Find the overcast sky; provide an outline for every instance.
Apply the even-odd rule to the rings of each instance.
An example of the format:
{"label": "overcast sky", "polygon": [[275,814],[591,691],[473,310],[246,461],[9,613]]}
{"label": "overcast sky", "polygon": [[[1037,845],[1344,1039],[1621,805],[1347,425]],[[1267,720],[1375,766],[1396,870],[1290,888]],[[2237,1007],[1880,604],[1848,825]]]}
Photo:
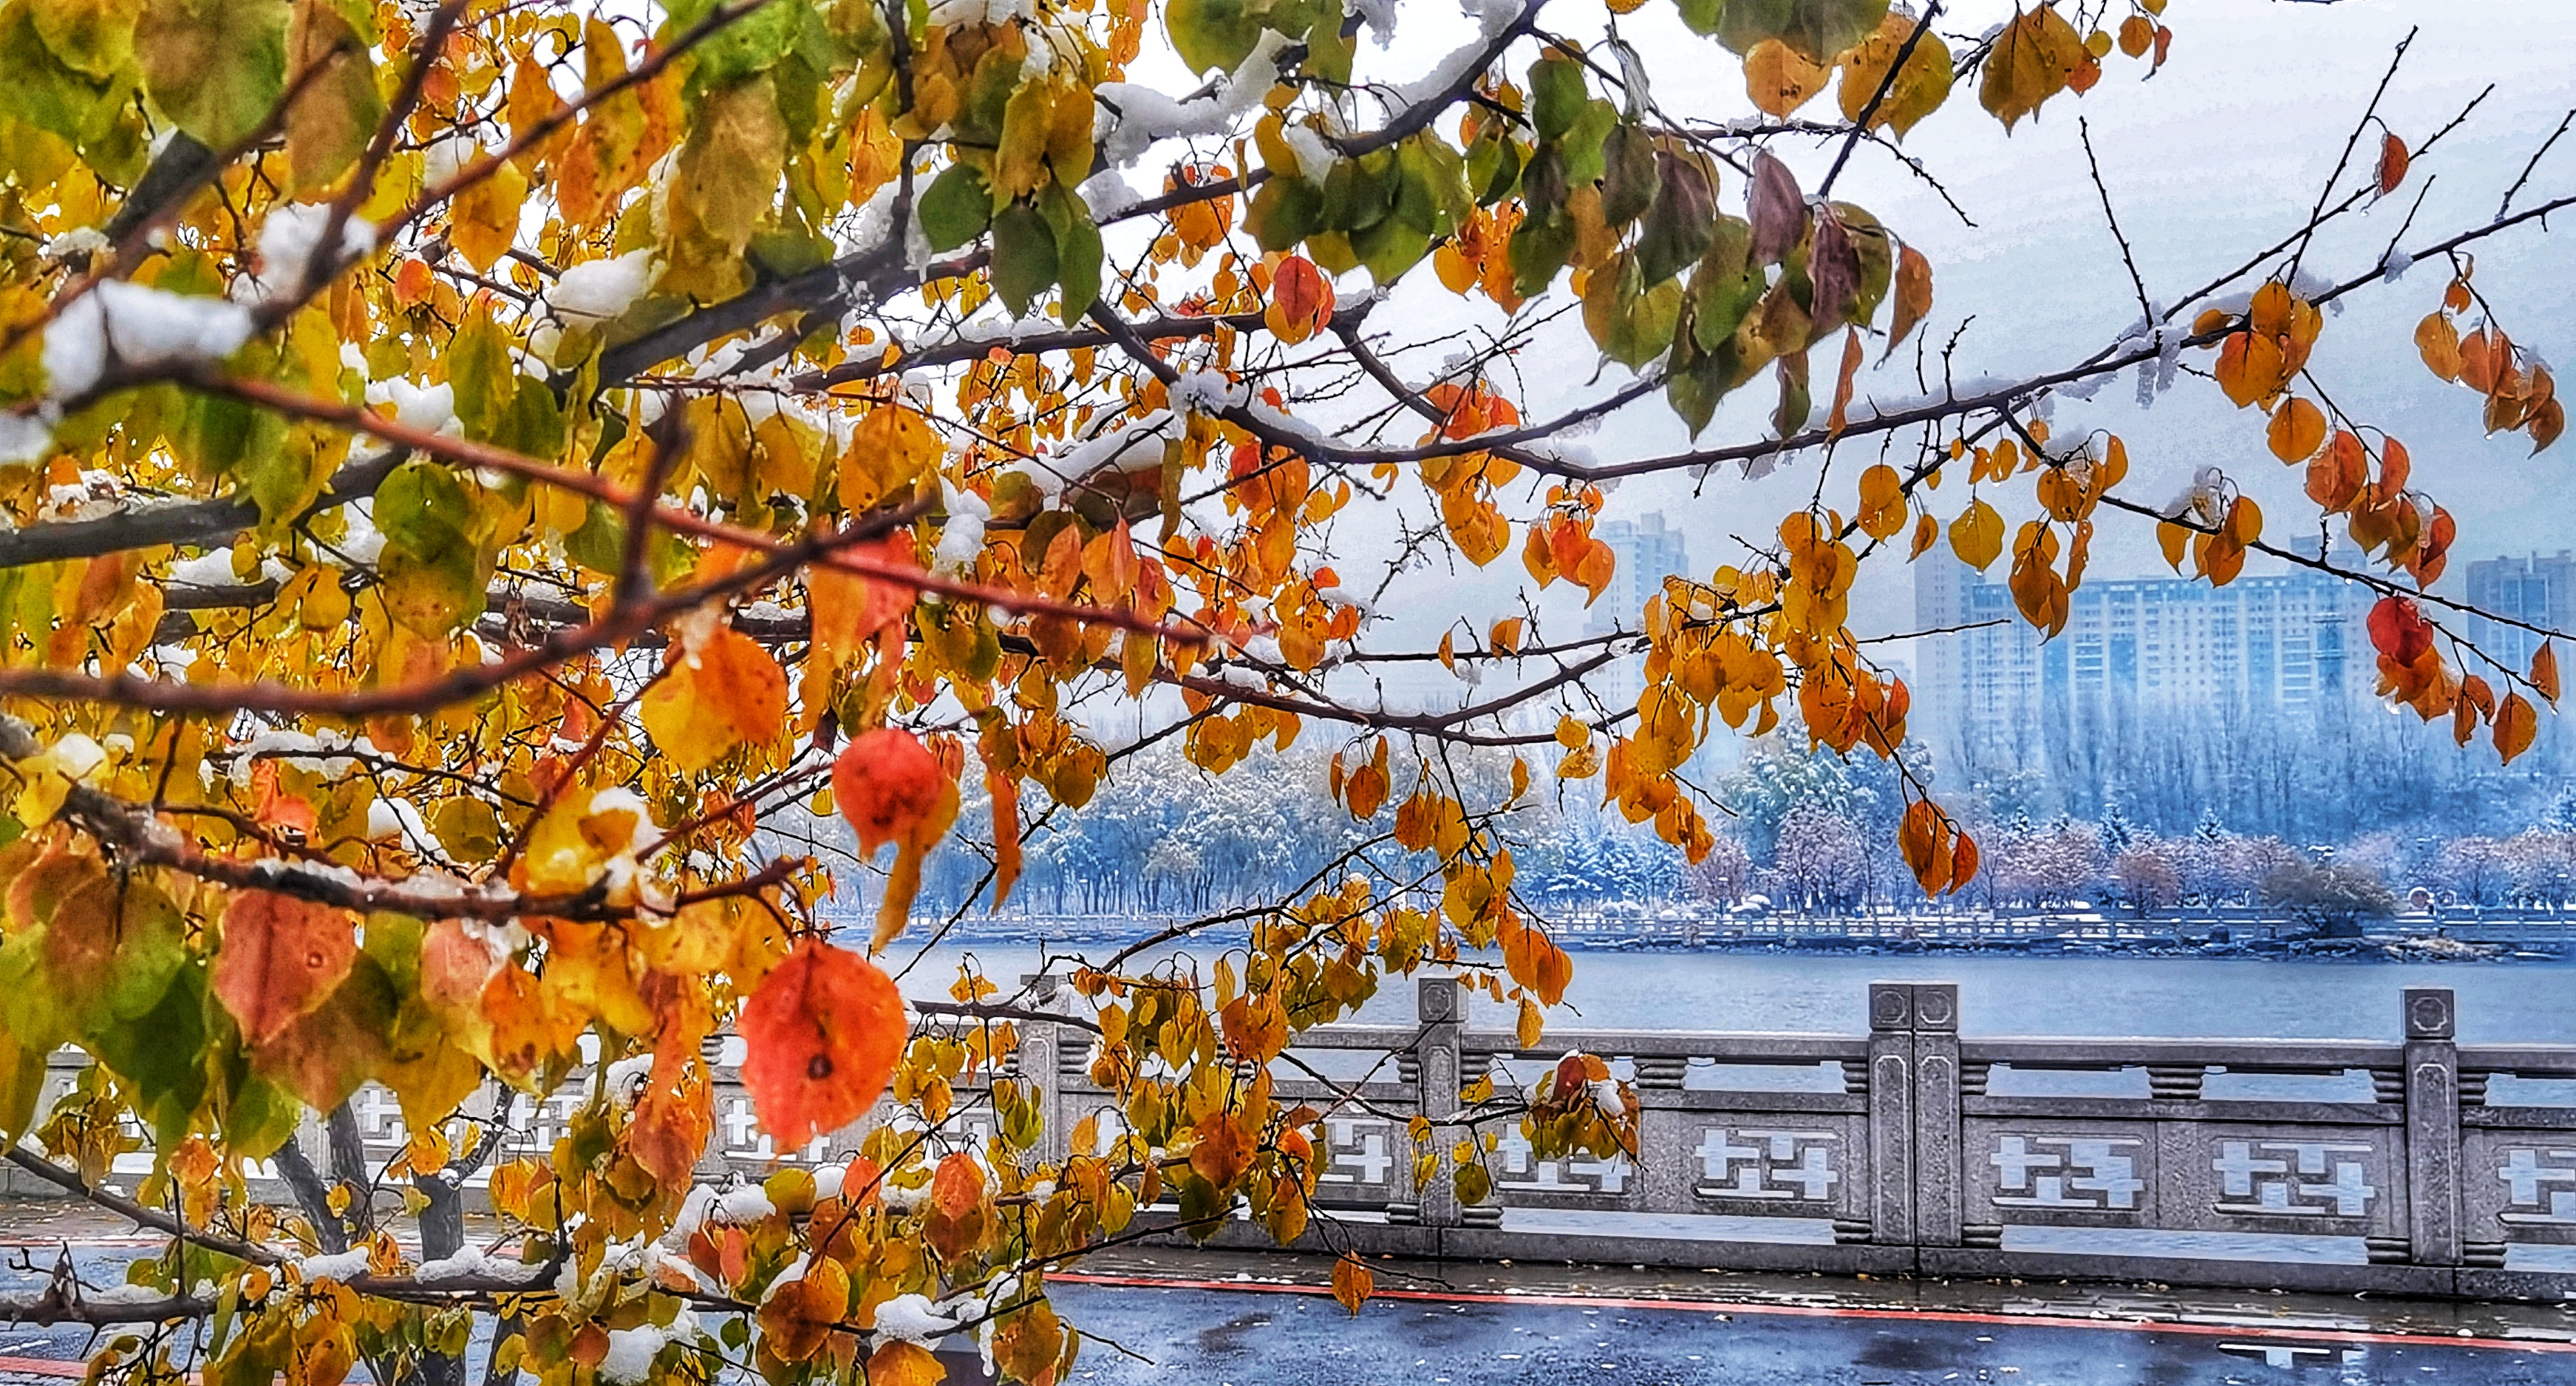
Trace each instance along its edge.
{"label": "overcast sky", "polygon": [[[2555,0],[2431,3],[2180,0],[2166,16],[2178,34],[2165,72],[2140,82],[2141,64],[2114,57],[2102,82],[2081,100],[2060,97],[2009,136],[1978,107],[1968,82],[1906,141],[1974,225],[1880,151],[1860,150],[1835,193],[1869,209],[1933,260],[1937,305],[1923,332],[1943,342],[1972,314],[1958,351],[1959,376],[2028,374],[2070,364],[2116,337],[2137,315],[2135,296],[2085,171],[2075,117],[2087,117],[2113,199],[2152,296],[2164,301],[2207,280],[2300,225],[2401,38],[2422,27],[2381,108],[2390,129],[2417,145],[2491,82],[2496,91],[2411,174],[2400,195],[2319,239],[2306,265],[2339,281],[2373,266],[2428,175],[2433,187],[2405,243],[2418,245],[2481,223],[2575,100],[2576,4]],[[2410,446],[2417,480],[2460,520],[2453,570],[2497,552],[2568,548],[2570,444],[2532,460],[2520,435],[2484,439],[2472,395],[2433,380],[2413,357],[2411,326],[2438,301],[2444,274],[2428,263],[2396,283],[2357,291],[2328,323],[2313,364],[2346,408],[2387,428]],[[2234,410],[2207,381],[2189,381],[2146,411],[2125,377],[2088,404],[2060,406],[2058,427],[2109,428],[2127,441],[2133,471],[2123,493],[2162,502],[2200,465],[2219,464],[2264,506],[2275,540],[2314,529],[2297,477],[2265,452],[2259,415]],[[1792,458],[1768,481],[1666,477],[1629,482],[1611,497],[1613,518],[1658,510],[1691,533],[1693,566],[1703,574],[1743,553],[1726,535],[1765,533],[1814,489],[1823,457]],[[2480,245],[2477,277],[2515,339],[2554,361],[2567,359],[2575,247],[2532,226]],[[1731,55],[1682,28],[1667,0],[1649,0],[1620,30],[1646,56],[1668,113],[1724,119],[1752,113]],[[1510,554],[1480,572],[1440,573],[1370,639],[1382,649],[1434,638],[1442,612],[1486,617],[1516,607],[1527,579]],[[1626,373],[1602,366],[1579,326],[1546,337],[1520,359],[1524,412],[1543,417],[1617,387]],[[1362,39],[1361,76],[1417,78],[1471,31],[1444,4],[1403,4],[1398,37],[1383,50]],[[1615,419],[1587,442],[1604,459],[1669,451],[1686,440],[1658,397]],[[1909,628],[1912,586],[1904,564],[1883,559],[1866,570],[1854,620],[1865,634]],[[2106,516],[2091,571],[2108,577],[2162,571],[2149,528]],[[1377,319],[1417,331],[1473,317],[1424,272]],[[1729,401],[1700,442],[1723,445],[1763,437],[1772,400],[1766,378]],[[2534,171],[2516,206],[2576,191],[2576,132]],[[1565,35],[1598,35],[1605,14],[1593,0],[1557,0],[1543,22]],[[1875,441],[1831,459],[1826,500],[1848,507],[1859,469],[1878,458]],[[2009,4],[1964,0],[1939,22],[1943,32],[1970,36],[2012,12]],[[1812,187],[1833,155],[1832,146],[1785,138],[1771,145]],[[1860,379],[1861,394],[1913,395],[1911,352]],[[1382,515],[1350,519],[1344,547],[1360,555],[1385,533]],[[1544,607],[1558,636],[1576,633],[1582,617],[1559,587]],[[2035,512],[2025,483],[1995,497],[2014,524]],[[1960,477],[1933,498],[1943,520],[1966,502]],[[1398,498],[1415,520],[1430,509],[1409,479]],[[1730,175],[1719,204],[1741,214],[1744,187]],[[1829,392],[1829,352],[1818,363],[1820,400]],[[1832,114],[1830,90],[1810,110]]]}

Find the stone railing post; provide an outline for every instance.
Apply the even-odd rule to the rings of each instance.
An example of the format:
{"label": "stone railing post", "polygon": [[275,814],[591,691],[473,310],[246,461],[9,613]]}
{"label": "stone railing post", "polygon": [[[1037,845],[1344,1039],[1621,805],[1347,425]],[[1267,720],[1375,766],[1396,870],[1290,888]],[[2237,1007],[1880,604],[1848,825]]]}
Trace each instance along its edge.
{"label": "stone railing post", "polygon": [[2412,1262],[2421,1265],[2452,1266],[2462,1263],[2463,1201],[2460,1174],[2460,1096],[2454,992],[2447,988],[2406,988],[2403,993],[2405,1154],[2408,1173],[2408,1226]]}
{"label": "stone railing post", "polygon": [[[1023,1021],[1018,1024],[1018,1079],[1029,1087],[1043,1125],[1038,1154],[1043,1162],[1061,1164],[1069,1152],[1069,1135],[1072,1118],[1063,1099],[1063,1074],[1060,1059],[1064,1027],[1056,1022]],[[1062,989],[1062,980],[1051,973],[1021,978],[1031,1011],[1052,1011]]]}
{"label": "stone railing post", "polygon": [[1914,1082],[1913,985],[1908,983],[1879,982],[1870,984],[1867,1100],[1871,1190],[1868,1206],[1872,1243],[1911,1246],[1914,1233]]}
{"label": "stone railing post", "polygon": [[1919,983],[1912,986],[1912,1034],[1914,1071],[1914,1233],[1918,1246],[1955,1246],[1961,1243],[1963,1172],[1961,1166],[1961,1069],[1959,1053],[1958,987],[1949,983]]}
{"label": "stone railing post", "polygon": [[[1419,1025],[1417,1081],[1419,1111],[1436,1123],[1455,1115],[1461,1107],[1461,1050],[1464,1026],[1464,1010],[1460,987],[1454,978],[1423,978],[1417,981],[1417,1009]],[[1461,1210],[1451,1174],[1444,1168],[1415,1193],[1419,1223],[1431,1227],[1454,1227],[1461,1223]],[[1444,1150],[1451,1139],[1444,1131],[1434,1133],[1434,1150]]]}

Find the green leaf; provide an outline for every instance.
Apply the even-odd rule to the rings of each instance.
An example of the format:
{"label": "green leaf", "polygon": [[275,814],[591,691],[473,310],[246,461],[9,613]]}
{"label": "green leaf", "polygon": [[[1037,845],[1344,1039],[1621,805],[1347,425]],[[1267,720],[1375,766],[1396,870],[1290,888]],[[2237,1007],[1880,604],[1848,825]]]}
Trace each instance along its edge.
{"label": "green leaf", "polygon": [[1808,358],[1803,350],[1795,354],[1781,356],[1776,364],[1780,390],[1780,401],[1772,421],[1778,437],[1787,438],[1804,430],[1813,410],[1809,386]]}
{"label": "green leaf", "polygon": [[448,371],[456,417],[469,439],[489,442],[510,405],[518,377],[506,337],[486,311],[472,313],[450,339]]}
{"label": "green leaf", "polygon": [[1658,161],[1653,139],[1641,126],[1621,122],[1605,140],[1603,153],[1605,168],[1602,180],[1602,212],[1605,222],[1614,227],[1623,226],[1644,213],[1652,203],[1658,187]]}
{"label": "green leaf", "polygon": [[1537,137],[1545,142],[1560,139],[1572,128],[1590,98],[1579,63],[1551,52],[1533,63],[1529,70],[1530,114]]}
{"label": "green leaf", "polygon": [[1617,109],[1607,100],[1594,99],[1584,104],[1562,141],[1568,186],[1579,187],[1601,179],[1606,171],[1604,146],[1609,133],[1618,123]]}
{"label": "green leaf", "polygon": [[1848,321],[1865,324],[1874,316],[1876,308],[1883,302],[1892,280],[1893,258],[1892,242],[1879,221],[1866,211],[1849,203],[1835,202],[1833,206],[1843,223],[1858,263],[1858,274]]}
{"label": "green leaf", "polygon": [[415,460],[395,469],[378,493],[373,520],[388,542],[378,564],[384,580],[381,590],[389,612],[398,623],[425,635],[445,635],[480,613],[484,605],[481,564],[467,532],[472,520],[471,504],[455,477],[442,466]]}
{"label": "green leaf", "polygon": [[1750,225],[1741,219],[1721,214],[1712,221],[1710,240],[1689,282],[1689,335],[1701,352],[1713,352],[1734,334],[1766,287],[1760,268],[1750,262]]}
{"label": "green leaf", "polygon": [[1519,184],[1524,160],[1522,146],[1490,127],[1480,134],[1468,152],[1466,162],[1467,179],[1477,205],[1490,205],[1510,195]]}
{"label": "green leaf", "polygon": [[443,465],[415,459],[396,468],[378,490],[372,521],[390,545],[421,554],[435,553],[460,541],[472,521],[472,506],[454,475]]}
{"label": "green leaf", "polygon": [[1573,218],[1561,208],[1552,208],[1543,216],[1534,208],[1530,216],[1514,232],[1505,250],[1515,278],[1515,291],[1523,298],[1534,297],[1545,290],[1575,251],[1579,233]]}
{"label": "green leaf", "polygon": [[[812,8],[803,0],[769,0],[728,23],[694,47],[690,87],[693,96],[767,71],[789,52]],[[681,0],[668,6],[668,18],[657,38],[666,43],[700,22],[719,7],[717,0]]]}
{"label": "green leaf", "polygon": [[99,81],[111,78],[133,60],[136,7],[118,0],[28,0],[34,26],[47,48],[68,68]]}
{"label": "green leaf", "polygon": [[1264,251],[1284,252],[1292,249],[1324,226],[1324,199],[1322,193],[1297,175],[1267,179],[1253,195],[1243,224]]}
{"label": "green leaf", "polygon": [[1868,37],[1881,24],[1888,10],[1888,0],[1726,0],[1713,30],[1721,44],[1742,55],[1766,39],[1777,39],[1810,62],[1822,64]]}
{"label": "green leaf", "polygon": [[136,49],[146,90],[155,104],[181,129],[218,151],[246,140],[267,120],[284,90],[286,39],[290,11],[286,0],[145,0],[136,28]]}
{"label": "green leaf", "polygon": [[983,172],[963,162],[950,165],[921,196],[915,212],[934,251],[946,251],[965,244],[982,234],[992,219],[991,195]]}
{"label": "green leaf", "polygon": [[1586,325],[1599,348],[1614,361],[1635,369],[1662,355],[1673,340],[1683,296],[1681,285],[1668,279],[1647,289],[1634,253],[1623,253],[1613,266],[1605,266],[1590,277],[1583,305]]}
{"label": "green leaf", "polygon": [[1432,241],[1430,235],[1398,215],[1381,219],[1367,230],[1352,235],[1352,248],[1378,285],[1391,286],[1429,251]]}
{"label": "green leaf", "polygon": [[564,537],[564,552],[577,564],[596,573],[614,575],[621,566],[625,541],[625,527],[622,515],[612,507],[594,499],[589,502],[583,524]]}
{"label": "green leaf", "polygon": [[240,488],[259,507],[265,525],[282,525],[297,516],[318,496],[327,479],[318,431],[306,425],[290,428],[282,416],[260,410],[253,417],[234,469]]}
{"label": "green leaf", "polygon": [[1054,237],[1043,215],[1027,204],[1015,203],[995,218],[993,225],[993,253],[991,271],[993,287],[1015,315],[1024,315],[1042,293],[1057,282],[1058,256]]}
{"label": "green leaf", "polygon": [[117,120],[119,107],[131,88],[115,81],[93,80],[63,63],[42,39],[28,4],[15,4],[0,12],[0,111],[79,146],[102,139]]}
{"label": "green leaf", "polygon": [[1194,74],[1220,67],[1230,71],[1242,62],[1257,43],[1262,26],[1258,6],[1239,0],[1175,0],[1166,7],[1165,26],[1172,45]]}
{"label": "green leaf", "polygon": [[205,1045],[206,971],[202,966],[177,966],[177,957],[150,1009],[130,1022],[102,1024],[91,1033],[90,1043],[102,1063],[132,1085],[140,1111],[159,1133],[184,1132],[189,1116],[203,1099],[207,1080],[201,1057]]}
{"label": "green leaf", "polygon": [[1392,211],[1400,188],[1400,176],[1392,150],[1378,150],[1354,159],[1336,161],[1323,187],[1323,221],[1325,226],[1355,233],[1373,225]]}
{"label": "green leaf", "polygon": [[1057,278],[1062,291],[1058,308],[1059,319],[1069,326],[1082,317],[1099,297],[1102,277],[1103,247],[1100,235],[1086,204],[1059,183],[1051,183],[1039,196],[1039,206],[1053,237],[1057,261]]}

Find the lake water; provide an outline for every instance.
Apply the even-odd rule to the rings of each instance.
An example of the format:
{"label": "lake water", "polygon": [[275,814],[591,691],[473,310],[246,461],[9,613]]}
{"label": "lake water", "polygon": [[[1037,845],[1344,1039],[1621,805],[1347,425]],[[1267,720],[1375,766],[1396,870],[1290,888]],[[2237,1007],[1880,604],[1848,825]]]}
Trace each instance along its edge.
{"label": "lake water", "polygon": [[[1569,1028],[1856,1032],[1866,1029],[1865,988],[1873,980],[1948,981],[1960,986],[1963,1032],[1982,1035],[2395,1039],[2400,1035],[2399,996],[2405,986],[2446,986],[2457,993],[2460,1038],[2467,1042],[2576,1042],[2576,963],[2534,962],[2452,964],[2175,958],[1678,953],[1577,953],[1566,1011],[1552,1022]],[[965,957],[1007,988],[1040,961],[1035,947],[979,947],[930,949],[903,979],[907,995],[940,997]],[[1412,1020],[1411,986],[1390,982],[1358,1018],[1375,1024]],[[1509,1011],[1479,1000],[1470,1015],[1477,1027],[1510,1028]],[[896,963],[913,961],[898,945]]]}

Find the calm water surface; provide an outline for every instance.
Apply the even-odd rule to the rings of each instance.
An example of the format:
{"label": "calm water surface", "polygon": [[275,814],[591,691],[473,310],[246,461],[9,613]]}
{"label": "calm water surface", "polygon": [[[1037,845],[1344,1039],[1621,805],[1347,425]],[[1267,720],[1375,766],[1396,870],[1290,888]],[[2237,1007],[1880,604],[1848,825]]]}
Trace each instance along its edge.
{"label": "calm water surface", "polygon": [[[1872,980],[1949,981],[1961,987],[1962,1029],[1971,1034],[2006,1035],[2397,1039],[2400,994],[2405,986],[2447,986],[2457,993],[2461,1039],[2471,1042],[2576,1042],[2576,963],[2419,964],[2171,958],[1920,957],[1714,953],[1577,953],[1564,1025],[1618,1029],[1857,1032],[1865,1028],[1865,986]],[[931,949],[903,980],[908,995],[942,996],[964,957],[1006,985],[1038,964],[1034,947],[1003,946]],[[1411,1020],[1411,989],[1392,983],[1362,1013],[1361,1020],[1396,1024]],[[1511,1018],[1503,1008],[1479,1002],[1472,1022],[1507,1030]]]}

